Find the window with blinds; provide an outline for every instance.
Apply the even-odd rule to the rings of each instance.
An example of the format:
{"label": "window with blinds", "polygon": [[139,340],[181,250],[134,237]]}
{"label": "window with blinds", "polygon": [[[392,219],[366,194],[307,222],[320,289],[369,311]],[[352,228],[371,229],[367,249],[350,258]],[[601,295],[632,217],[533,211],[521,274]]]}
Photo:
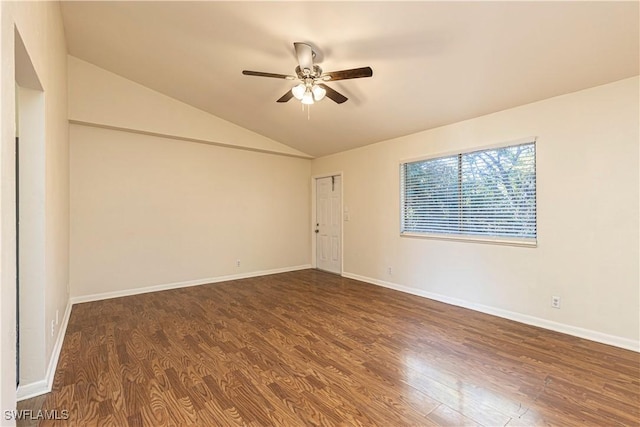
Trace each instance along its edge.
{"label": "window with blinds", "polygon": [[463,238],[529,245],[535,244],[537,235],[536,208],[536,156],[535,141],[504,147],[463,153],[401,164],[401,233],[408,235],[421,235],[448,238]]}

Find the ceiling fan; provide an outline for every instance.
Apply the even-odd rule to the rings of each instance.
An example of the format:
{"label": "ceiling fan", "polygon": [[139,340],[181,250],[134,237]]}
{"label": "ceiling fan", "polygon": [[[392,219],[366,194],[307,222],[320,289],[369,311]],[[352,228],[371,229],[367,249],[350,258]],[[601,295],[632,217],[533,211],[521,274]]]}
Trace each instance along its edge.
{"label": "ceiling fan", "polygon": [[369,67],[364,67],[339,71],[328,72],[324,73],[322,69],[312,61],[316,55],[312,48],[309,44],[299,42],[295,42],[294,46],[299,65],[295,69],[296,75],[288,75],[254,71],[245,70],[241,71],[244,75],[276,78],[290,80],[298,80],[301,82],[288,91],[276,102],[283,103],[288,101],[294,97],[299,100],[304,104],[310,105],[324,98],[325,96],[339,104],[344,103],[348,98],[325,84],[325,82],[340,80],[370,77],[373,75],[373,70]]}

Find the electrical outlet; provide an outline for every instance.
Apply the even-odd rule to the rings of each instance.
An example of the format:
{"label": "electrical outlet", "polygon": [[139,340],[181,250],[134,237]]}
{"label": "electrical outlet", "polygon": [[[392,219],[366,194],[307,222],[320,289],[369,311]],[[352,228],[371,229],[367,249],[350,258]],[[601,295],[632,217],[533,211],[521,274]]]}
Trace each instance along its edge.
{"label": "electrical outlet", "polygon": [[552,296],[551,303],[551,307],[553,308],[560,309],[561,304],[561,300],[559,296]]}
{"label": "electrical outlet", "polygon": [[53,319],[51,322],[51,335],[53,338],[55,331],[55,324]]}
{"label": "electrical outlet", "polygon": [[56,317],[55,324],[58,325],[59,323],[59,310],[56,310]]}
{"label": "electrical outlet", "polygon": [[392,267],[388,267],[387,273],[389,274],[387,275],[392,275]]}
{"label": "electrical outlet", "polygon": [[236,267],[240,267],[241,263],[240,259],[237,259],[236,262]]}

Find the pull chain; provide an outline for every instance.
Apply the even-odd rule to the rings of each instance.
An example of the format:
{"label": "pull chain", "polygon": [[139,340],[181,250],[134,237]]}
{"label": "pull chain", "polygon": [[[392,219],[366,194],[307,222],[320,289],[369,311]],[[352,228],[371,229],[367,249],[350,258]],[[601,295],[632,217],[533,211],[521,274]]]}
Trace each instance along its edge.
{"label": "pull chain", "polygon": [[[310,120],[310,105],[306,105],[307,109],[307,120]],[[305,109],[305,104],[301,104],[302,108],[303,113]]]}

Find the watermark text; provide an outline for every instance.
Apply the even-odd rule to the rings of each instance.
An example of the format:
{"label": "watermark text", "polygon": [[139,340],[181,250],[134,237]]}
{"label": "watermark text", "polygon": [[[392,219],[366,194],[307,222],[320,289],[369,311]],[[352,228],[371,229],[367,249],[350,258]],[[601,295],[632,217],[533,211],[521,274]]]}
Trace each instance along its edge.
{"label": "watermark text", "polygon": [[4,420],[65,420],[69,419],[69,411],[65,409],[61,410],[53,409],[55,410],[4,410]]}

